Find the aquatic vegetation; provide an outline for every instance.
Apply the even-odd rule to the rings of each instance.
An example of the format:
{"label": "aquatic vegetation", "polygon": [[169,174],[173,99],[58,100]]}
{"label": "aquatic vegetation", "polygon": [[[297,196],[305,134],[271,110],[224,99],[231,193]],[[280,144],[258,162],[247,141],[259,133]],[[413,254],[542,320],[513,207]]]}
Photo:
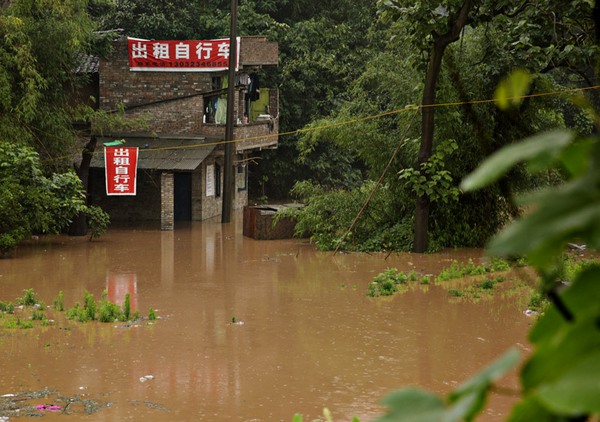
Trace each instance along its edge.
{"label": "aquatic vegetation", "polygon": [[374,277],[373,282],[369,286],[368,290],[367,295],[372,297],[385,296],[393,295],[392,294],[397,291],[396,284],[400,284],[401,282],[405,282],[405,277],[401,277],[398,272],[397,268],[390,268]]}
{"label": "aquatic vegetation", "polygon": [[25,306],[33,306],[39,303],[35,293],[33,289],[26,289],[24,290],[23,291],[23,295],[16,300],[17,304]]}
{"label": "aquatic vegetation", "polygon": [[53,301],[53,305],[55,309],[56,310],[60,312],[64,311],[64,295],[63,291],[59,291],[58,295],[57,295]]}
{"label": "aquatic vegetation", "polygon": [[503,272],[510,270],[510,265],[508,262],[498,258],[493,258],[490,262],[482,265],[475,265],[472,259],[469,259],[465,265],[461,265],[457,260],[453,260],[450,266],[442,270],[435,279],[436,282],[448,281],[451,280],[471,276],[483,275],[488,273]]}
{"label": "aquatic vegetation", "polygon": [[462,295],[464,294],[460,291],[456,289],[452,289],[448,290],[448,293],[453,296],[458,297],[464,296]]}
{"label": "aquatic vegetation", "polygon": [[369,286],[367,296],[373,297],[384,296],[390,296],[399,291],[399,287],[402,285],[406,285],[409,283],[419,282],[421,284],[425,284],[429,283],[429,276],[420,277],[417,272],[413,270],[409,274],[399,271],[395,268],[389,268],[374,277],[373,281]]}
{"label": "aquatic vegetation", "polygon": [[84,309],[86,316],[86,320],[91,320],[89,321],[96,319],[96,304],[95,299],[93,294],[87,291],[84,294]]}
{"label": "aquatic vegetation", "polygon": [[[434,276],[428,274],[420,276],[414,269],[407,273],[399,271],[395,268],[388,268],[374,278],[368,288],[367,295],[371,297],[389,296],[399,291],[399,286],[411,283],[417,283],[421,285],[426,285],[430,283]],[[507,261],[496,258],[483,265],[475,265],[470,258],[465,265],[461,265],[457,260],[453,260],[450,266],[442,270],[437,277],[434,278],[436,282],[451,280],[482,275],[495,272],[506,271],[511,268]],[[481,282],[462,291],[455,289],[450,289],[449,293],[453,296],[458,297],[462,297],[479,298],[483,290],[490,292],[496,283],[505,282],[505,278],[502,274],[494,278],[485,277]]]}
{"label": "aquatic vegetation", "polygon": [[488,290],[490,290],[494,288],[495,280],[487,278],[485,278],[480,285],[479,285],[481,289]]}
{"label": "aquatic vegetation", "polygon": [[125,296],[125,297],[122,310],[124,319],[129,321],[131,314],[130,295],[128,292]]}
{"label": "aquatic vegetation", "polygon": [[9,318],[5,320],[4,320],[3,324],[5,328],[14,329],[26,329],[33,328],[33,322],[30,320],[23,320],[23,319],[19,317],[14,317],[16,318]]}
{"label": "aquatic vegetation", "polygon": [[44,307],[39,307],[41,308],[35,309],[32,312],[31,319],[35,321],[41,321],[45,320],[45,316]]}
{"label": "aquatic vegetation", "polygon": [[528,310],[536,312],[540,314],[546,311],[546,309],[550,306],[550,302],[547,297],[545,297],[541,292],[537,291],[531,294],[528,305]]}
{"label": "aquatic vegetation", "polygon": [[6,302],[0,301],[0,312],[8,313],[9,314],[13,314],[14,312],[14,304],[13,306],[12,302]]}
{"label": "aquatic vegetation", "polygon": [[[122,307],[108,300],[108,294],[105,289],[100,301],[96,301],[92,293],[85,290],[83,304],[76,302],[73,307],[65,309],[64,302],[64,294],[61,290],[53,301],[53,307],[56,312],[64,312],[67,319],[79,322],[97,321],[104,322],[142,320],[139,311],[132,312],[130,295],[126,294]],[[41,326],[47,326],[52,323],[46,316],[46,307],[43,302],[39,301],[33,289],[25,289],[22,297],[17,298],[16,302],[24,306],[17,317],[4,319],[2,326],[6,328],[33,328],[33,321],[40,321]],[[14,314],[15,310],[14,305],[10,302],[0,302],[0,316],[4,314]],[[148,320],[157,320],[156,313],[151,307]],[[21,313],[29,312],[27,308],[31,308],[31,315],[25,318]]]}

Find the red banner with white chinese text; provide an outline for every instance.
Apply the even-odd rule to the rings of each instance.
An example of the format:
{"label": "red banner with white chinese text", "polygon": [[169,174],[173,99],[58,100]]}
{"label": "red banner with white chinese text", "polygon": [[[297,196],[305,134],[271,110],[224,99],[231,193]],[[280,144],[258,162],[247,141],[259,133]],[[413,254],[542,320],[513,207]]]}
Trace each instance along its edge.
{"label": "red banner with white chinese text", "polygon": [[106,191],[107,195],[136,195],[136,181],[137,171],[138,151],[137,147],[120,147],[105,147],[104,151],[105,161],[106,185]]}
{"label": "red banner with white chinese text", "polygon": [[[227,70],[229,67],[230,39],[202,40],[147,40],[132,38],[128,38],[128,46],[130,69],[132,71],[210,72]],[[239,62],[240,38],[237,39],[236,71]]]}

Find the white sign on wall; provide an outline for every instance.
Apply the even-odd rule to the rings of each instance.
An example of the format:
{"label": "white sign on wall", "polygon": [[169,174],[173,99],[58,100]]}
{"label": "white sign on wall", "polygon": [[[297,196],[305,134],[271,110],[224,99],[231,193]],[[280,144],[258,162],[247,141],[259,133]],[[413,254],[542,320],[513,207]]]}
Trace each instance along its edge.
{"label": "white sign on wall", "polygon": [[214,164],[211,164],[206,166],[206,197],[215,196],[215,173]]}

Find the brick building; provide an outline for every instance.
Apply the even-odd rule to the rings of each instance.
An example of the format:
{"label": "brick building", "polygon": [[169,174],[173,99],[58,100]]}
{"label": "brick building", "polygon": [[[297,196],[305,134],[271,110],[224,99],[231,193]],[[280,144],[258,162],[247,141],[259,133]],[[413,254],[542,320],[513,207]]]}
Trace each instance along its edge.
{"label": "brick building", "polygon": [[[139,147],[137,178],[137,194],[133,196],[106,196],[103,153],[95,154],[91,164],[89,184],[90,204],[99,205],[109,213],[112,221],[159,221],[164,230],[172,229],[177,221],[202,220],[220,215],[222,207],[226,94],[227,71],[213,72],[198,72],[186,71],[170,72],[150,71],[142,72],[130,70],[127,39],[117,40],[110,55],[98,63],[98,106],[107,112],[124,106],[126,118],[141,118],[149,123],[142,129],[131,129],[110,133],[97,134],[100,147],[105,142],[124,139],[127,146]],[[239,64],[236,76],[234,111],[235,171],[234,209],[242,208],[248,201],[248,160],[254,150],[277,147],[279,122],[278,90],[261,87],[257,94],[257,72],[261,67],[278,66],[278,48],[276,43],[268,42],[265,37],[240,37]]]}

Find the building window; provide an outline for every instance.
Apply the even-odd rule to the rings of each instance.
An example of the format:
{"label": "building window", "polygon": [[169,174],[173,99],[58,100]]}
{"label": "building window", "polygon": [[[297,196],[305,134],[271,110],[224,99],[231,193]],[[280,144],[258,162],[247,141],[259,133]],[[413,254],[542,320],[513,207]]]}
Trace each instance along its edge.
{"label": "building window", "polygon": [[[204,112],[203,123],[221,123],[217,120],[223,118],[223,113],[226,108],[226,96],[223,96],[222,77],[213,77],[212,80],[211,92],[203,97],[204,103]],[[218,116],[219,109],[221,111]]]}

